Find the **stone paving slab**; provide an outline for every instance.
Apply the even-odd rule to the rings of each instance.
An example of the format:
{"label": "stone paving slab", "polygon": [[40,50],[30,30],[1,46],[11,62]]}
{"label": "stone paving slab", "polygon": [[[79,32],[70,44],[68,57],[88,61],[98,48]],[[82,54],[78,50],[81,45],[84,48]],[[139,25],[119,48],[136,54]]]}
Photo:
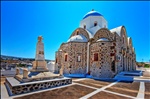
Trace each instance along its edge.
{"label": "stone paving slab", "polygon": [[86,79],[88,80],[75,81],[73,81],[73,82],[82,84],[94,87],[98,88],[102,88],[102,87],[107,85],[113,82],[108,82],[95,80],[91,79]]}
{"label": "stone paving slab", "polygon": [[109,93],[120,96],[129,98],[133,99],[137,98],[132,96],[127,95],[114,92],[106,90],[102,90],[105,92]]}
{"label": "stone paving slab", "polygon": [[75,84],[83,86],[94,89],[98,89],[98,88],[90,86],[84,84],[78,83],[73,83]]}
{"label": "stone paving slab", "polygon": [[130,83],[124,82],[120,82],[115,85],[106,89],[107,90],[119,93],[128,95],[136,97],[139,91],[140,82],[134,82]]}
{"label": "stone paving slab", "polygon": [[99,88],[103,87],[103,85],[92,83],[79,81],[78,82],[74,81],[75,83],[82,84],[89,86],[96,87],[94,88]]}
{"label": "stone paving slab", "polygon": [[20,82],[13,77],[7,77],[6,79],[9,83],[10,81],[11,86],[15,86],[20,84]]}
{"label": "stone paving slab", "polygon": [[8,93],[7,92],[7,88],[6,90],[5,84],[1,84],[1,99],[8,99],[9,97]]}
{"label": "stone paving slab", "polygon": [[150,99],[150,83],[149,82],[145,82],[145,99]]}
{"label": "stone paving slab", "polygon": [[[119,82],[116,85],[111,86],[111,87],[107,88],[107,89],[99,91],[101,91],[96,93],[96,94],[94,94],[89,98],[88,99],[105,99],[106,98],[106,99],[125,99],[126,98],[126,99],[131,99],[129,97],[131,97],[132,99],[135,99],[133,97],[135,97],[136,98],[137,95],[138,95],[138,92],[139,92],[139,85],[140,85],[140,82],[126,83],[125,84],[123,82]],[[109,84],[113,82],[106,82],[104,83],[103,81],[91,80],[91,79],[83,79],[83,78],[80,78],[80,79],[74,79],[74,80],[77,80],[77,83],[79,83],[79,84],[76,84],[80,86],[80,84],[81,84],[81,87],[80,88],[83,88],[85,87],[94,90],[94,91],[92,91],[86,94],[84,92],[83,90],[82,91],[81,90],[77,92],[81,95],[82,92],[82,96],[78,98],[78,97],[74,96],[72,97],[67,96],[70,95],[69,93],[66,93],[66,95],[63,97],[61,95],[59,95],[59,93],[63,93],[61,91],[64,91],[64,90],[57,91],[58,93],[56,93],[54,91],[52,91],[54,89],[54,90],[58,90],[63,88],[67,88],[65,86],[60,86],[59,89],[56,88],[48,89],[48,90],[51,90],[51,94],[49,95],[47,94],[47,96],[46,97],[42,97],[42,99],[49,99],[49,98],[47,98],[47,97],[51,97],[50,99],[78,99],[87,95],[87,94],[89,94],[97,90],[97,88],[94,88],[94,86],[92,86],[90,87],[90,85],[84,84],[85,86],[82,86],[82,84],[80,83],[81,80],[82,82],[87,82],[88,84],[90,82],[91,84],[97,84],[100,85],[100,84],[104,86],[107,86]],[[49,92],[45,90],[42,90],[38,92],[35,92],[35,93],[33,92],[30,94],[29,92],[28,94],[24,94],[24,95],[18,95],[16,97],[19,97],[19,98],[16,98],[16,99],[21,99],[22,97],[23,99],[28,99],[28,97],[26,97],[26,96],[29,96],[29,95],[31,96],[34,95],[34,94],[37,93],[37,95],[34,96],[32,98],[29,98],[29,99],[34,99],[35,98],[35,99],[41,99],[41,98],[38,98],[38,94],[42,93],[42,92]],[[149,87],[150,86],[150,83],[149,82],[145,82],[145,99],[150,99],[150,87]],[[72,94],[74,92],[76,93],[75,89],[69,89],[74,91],[72,91]],[[69,85],[70,87],[73,86],[75,83],[73,83],[73,84]],[[105,93],[103,93],[103,95],[98,95],[101,94],[101,92],[105,92]],[[2,99],[10,99],[11,97],[8,98],[2,98]],[[122,96],[123,95],[129,96],[129,97]],[[54,94],[54,96],[51,97],[51,95],[53,95]],[[55,96],[55,94],[58,94],[58,95]],[[106,96],[108,95],[108,97],[105,97]],[[83,95],[83,93],[86,95]],[[118,94],[121,94],[121,95],[118,95]],[[102,98],[99,98],[99,97],[102,97]],[[68,86],[67,84],[66,86]],[[67,90],[66,92],[68,92]],[[26,98],[24,98],[25,96]],[[89,86],[89,87],[86,86]],[[105,95],[105,96],[102,96]],[[80,79],[82,79],[80,80]],[[122,84],[124,84],[122,85]],[[7,95],[5,94],[7,96]],[[98,97],[96,98],[96,97]],[[73,82],[74,82],[74,81]],[[88,90],[88,89],[87,89]],[[113,90],[114,89],[114,90]],[[70,91],[69,91],[70,92]],[[115,94],[114,94],[115,93]],[[45,95],[45,94],[44,94]],[[74,94],[75,95],[75,94]],[[4,96],[4,95],[3,95]],[[41,95],[42,96],[42,95]],[[78,96],[78,95],[77,95]],[[96,95],[96,96],[95,96]],[[112,95],[112,96],[111,95]],[[21,96],[21,97],[20,97]],[[61,98],[60,98],[61,97]],[[94,97],[94,98],[93,98]],[[104,97],[104,98],[103,97]],[[14,98],[13,98],[14,99]]]}
{"label": "stone paving slab", "polygon": [[81,99],[85,99],[89,98],[98,93],[106,89],[107,88],[108,88],[116,84],[117,83],[119,82],[117,81],[115,82],[114,82],[108,85],[98,89],[89,94],[86,95],[80,98]]}
{"label": "stone paving slab", "polygon": [[87,99],[132,99],[130,98],[124,97],[122,96],[116,95],[102,91],[89,98]]}

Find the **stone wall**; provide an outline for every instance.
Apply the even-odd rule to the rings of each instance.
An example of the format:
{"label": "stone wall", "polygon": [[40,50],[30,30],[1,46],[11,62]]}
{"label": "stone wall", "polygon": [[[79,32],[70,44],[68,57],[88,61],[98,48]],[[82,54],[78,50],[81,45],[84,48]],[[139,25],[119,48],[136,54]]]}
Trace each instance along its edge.
{"label": "stone wall", "polygon": [[[57,63],[55,64],[60,64],[62,68],[63,65],[64,71],[63,69],[64,74],[84,74],[86,70],[86,61],[87,57],[86,59],[87,49],[87,43],[79,43],[75,42],[72,42],[65,44],[59,49],[62,51],[57,52],[56,58],[57,56]],[[80,56],[81,61],[78,61],[78,56]],[[67,61],[65,61],[65,55],[67,55]]]}
{"label": "stone wall", "polygon": [[[109,78],[113,77],[116,71],[117,70],[113,71],[112,72],[112,67],[111,67],[113,59],[114,61],[114,56],[115,48],[113,44],[113,42],[105,42],[99,41],[101,42],[98,42],[91,44],[90,49],[90,68],[91,74],[93,77],[102,78]],[[94,61],[94,53],[98,53],[98,61]]]}
{"label": "stone wall", "polygon": [[[87,50],[88,42],[90,42],[89,51],[90,49],[89,60],[89,66],[91,74],[93,77],[104,78],[109,78],[114,77],[114,76],[122,71],[131,71],[135,70],[136,63],[135,52],[133,49],[132,42],[131,40],[128,40],[126,31],[124,26],[123,26],[120,31],[120,34],[119,34],[115,32],[111,33],[107,28],[102,28],[95,33],[94,37],[90,39],[88,34],[85,30],[81,28],[77,28],[71,35],[70,37],[76,35],[82,34],[90,40],[89,41],[85,43],[79,42],[73,42],[63,43],[60,47],[57,53],[56,52],[57,63],[61,68],[63,65],[64,70],[64,74],[85,74],[87,73],[86,68],[87,70]],[[94,55],[94,53],[98,53],[98,61],[93,61]],[[106,38],[110,41],[96,41],[100,39],[101,38]],[[79,63],[77,60],[78,58],[76,57],[80,56],[81,60]],[[65,60],[65,56],[66,54],[68,58],[66,62]]]}
{"label": "stone wall", "polygon": [[9,95],[15,95],[19,94],[26,93],[30,92],[44,89],[51,88],[64,85],[71,84],[72,83],[72,79],[67,78],[69,79],[65,79],[55,80],[56,79],[52,80],[48,80],[41,82],[40,81],[35,83],[30,83],[26,84],[28,83],[24,83],[14,86],[12,86],[10,82],[6,79],[6,86],[9,91]]}

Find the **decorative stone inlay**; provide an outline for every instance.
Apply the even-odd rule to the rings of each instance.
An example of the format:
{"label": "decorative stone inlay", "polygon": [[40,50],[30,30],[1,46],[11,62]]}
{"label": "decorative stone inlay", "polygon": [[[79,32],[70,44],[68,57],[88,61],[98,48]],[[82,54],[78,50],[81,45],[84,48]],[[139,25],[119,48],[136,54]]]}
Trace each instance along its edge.
{"label": "decorative stone inlay", "polygon": [[6,79],[6,85],[8,89],[9,87],[10,93],[8,94],[12,95],[16,95],[24,93],[26,93],[39,90],[44,89],[51,88],[64,85],[71,84],[72,83],[72,79],[68,78],[63,78],[65,79],[55,79],[51,80],[39,81],[27,83],[22,83],[21,85],[21,83],[16,85],[10,84],[13,83],[7,80],[9,79]]}

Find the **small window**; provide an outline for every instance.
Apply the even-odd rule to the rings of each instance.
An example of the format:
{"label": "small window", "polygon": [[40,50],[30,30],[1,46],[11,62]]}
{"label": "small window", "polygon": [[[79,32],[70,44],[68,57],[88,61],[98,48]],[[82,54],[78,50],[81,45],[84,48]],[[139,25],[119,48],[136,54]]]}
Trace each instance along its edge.
{"label": "small window", "polygon": [[115,47],[114,46],[110,46],[110,49],[114,49]]}
{"label": "small window", "polygon": [[98,61],[98,53],[95,53],[94,56],[94,61]]}
{"label": "small window", "polygon": [[79,30],[77,30],[76,33],[77,36],[79,34]]}
{"label": "small window", "polygon": [[115,61],[113,59],[111,66],[111,69],[114,73],[115,71]]}
{"label": "small window", "polygon": [[56,59],[56,64],[57,62],[57,57]]}
{"label": "small window", "polygon": [[44,55],[44,51],[40,52]]}
{"label": "small window", "polygon": [[115,53],[110,53],[110,56],[115,56]]}
{"label": "small window", "polygon": [[94,26],[97,26],[97,22],[94,22]]}
{"label": "small window", "polygon": [[84,25],[84,29],[86,29],[86,25]]}
{"label": "small window", "polygon": [[123,37],[123,45],[124,43],[124,35]]}
{"label": "small window", "polygon": [[65,61],[67,61],[67,57],[69,56],[65,55]]}
{"label": "small window", "polygon": [[77,58],[77,62],[81,62],[81,56],[78,56]]}

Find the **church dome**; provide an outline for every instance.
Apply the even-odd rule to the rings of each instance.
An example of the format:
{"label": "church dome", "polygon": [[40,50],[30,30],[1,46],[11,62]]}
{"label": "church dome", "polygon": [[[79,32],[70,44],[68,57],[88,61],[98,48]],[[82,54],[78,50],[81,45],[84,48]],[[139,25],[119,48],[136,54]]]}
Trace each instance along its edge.
{"label": "church dome", "polygon": [[67,42],[87,42],[88,41],[86,37],[84,35],[80,34],[81,35],[76,35],[71,37]]}
{"label": "church dome", "polygon": [[100,41],[110,41],[106,38],[101,38],[97,40],[97,42]]}
{"label": "church dome", "polygon": [[89,12],[82,18],[84,19],[90,16],[101,16],[103,15],[98,12],[93,10]]}

